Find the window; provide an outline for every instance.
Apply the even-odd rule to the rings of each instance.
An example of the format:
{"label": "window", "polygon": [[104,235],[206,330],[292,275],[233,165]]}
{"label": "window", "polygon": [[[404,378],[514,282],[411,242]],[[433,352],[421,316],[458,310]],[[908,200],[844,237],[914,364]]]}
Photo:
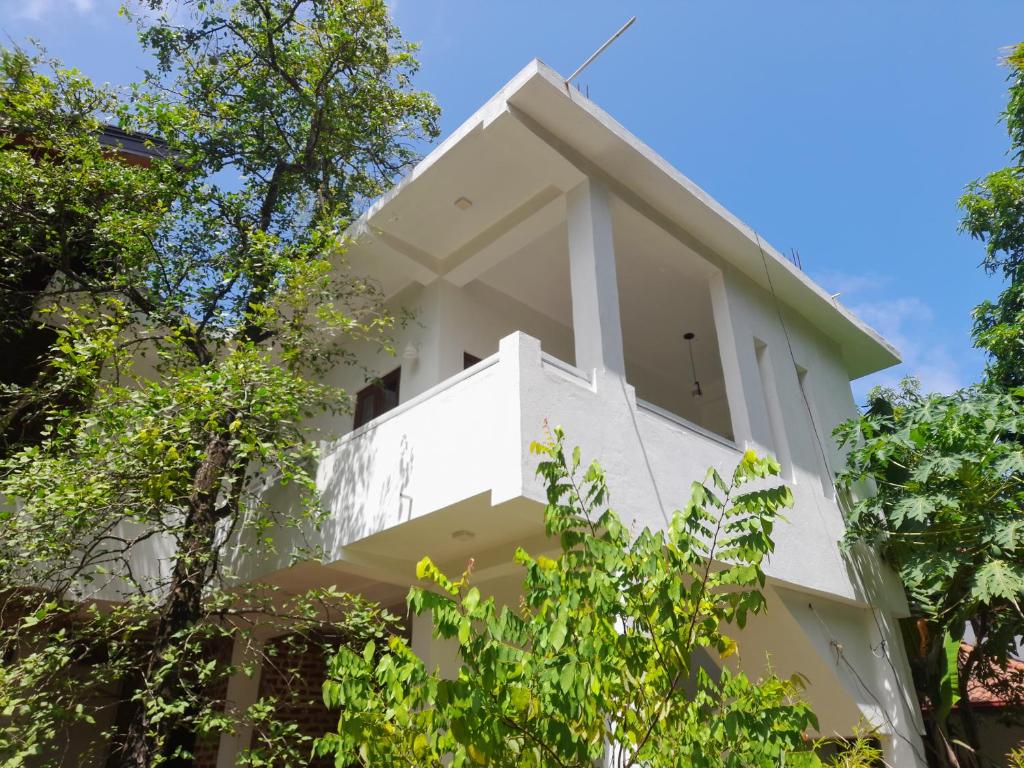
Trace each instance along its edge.
{"label": "window", "polygon": [[397,368],[366,387],[357,393],[354,414],[354,428],[358,428],[392,409],[398,405],[401,368]]}
{"label": "window", "polygon": [[464,352],[463,359],[463,366],[464,370],[469,368],[482,360],[478,357],[467,352]]}

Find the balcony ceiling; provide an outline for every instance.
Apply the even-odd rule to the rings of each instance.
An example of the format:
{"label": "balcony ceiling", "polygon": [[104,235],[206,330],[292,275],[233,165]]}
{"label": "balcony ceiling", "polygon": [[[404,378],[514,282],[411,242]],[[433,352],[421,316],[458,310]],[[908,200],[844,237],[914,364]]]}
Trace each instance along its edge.
{"label": "balcony ceiling", "polygon": [[[660,233],[686,248],[661,249],[666,253],[690,253],[716,268],[734,268],[767,289],[766,260],[777,297],[835,341],[841,349],[851,379],[899,362],[896,350],[761,239],[752,230],[577,91],[567,87],[559,74],[535,60],[412,170],[397,186],[375,203],[349,230],[352,265],[377,277],[391,295],[413,282],[425,284],[441,277],[460,286],[477,279],[509,257],[523,258],[529,244],[553,245],[553,231],[564,219],[564,194],[590,174],[604,179],[624,208],[652,223]],[[472,202],[468,208],[456,205],[460,198]]]}
{"label": "balcony ceiling", "polygon": [[472,558],[477,570],[499,566],[511,566],[513,554],[517,546],[524,545],[530,552],[546,551],[556,545],[544,535],[543,505],[525,498],[519,498],[493,507],[488,493],[465,500],[449,507],[384,530],[348,546],[347,550],[370,559],[379,558],[393,569],[399,564],[407,564],[403,576],[413,582],[416,564],[425,554],[454,577],[463,571]]}

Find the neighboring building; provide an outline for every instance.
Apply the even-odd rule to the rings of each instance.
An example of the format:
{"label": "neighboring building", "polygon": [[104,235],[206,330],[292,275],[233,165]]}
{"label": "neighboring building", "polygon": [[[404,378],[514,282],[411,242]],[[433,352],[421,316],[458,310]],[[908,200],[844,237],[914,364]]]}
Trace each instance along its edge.
{"label": "neighboring building", "polygon": [[[527,446],[555,424],[606,468],[614,507],[634,527],[660,527],[710,464],[730,472],[747,445],[777,455],[797,502],[775,534],[777,551],[767,568],[769,610],[738,633],[743,666],[759,673],[769,657],[777,674],[803,673],[824,735],[849,735],[861,721],[877,726],[890,766],[923,766],[920,714],[896,621],[908,608],[896,577],[868,553],[848,558],[837,547],[845,526],[830,477],[842,461],[830,437],[833,426],[855,413],[849,381],[899,362],[894,349],[710,197],[542,63],[534,60],[353,225],[348,258],[354,269],[376,277],[393,306],[412,309],[416,319],[398,333],[396,359],[368,347],[358,366],[339,368],[331,381],[358,393],[353,429],[326,450],[317,476],[331,516],[320,535],[326,563],[285,567],[301,543],[280,540],[280,567],[260,568],[273,582],[296,589],[327,583],[400,607],[422,555],[457,573],[473,558],[475,584],[504,602],[517,600],[522,576],[510,560],[517,544],[538,552],[550,547],[541,526],[545,495]],[[451,670],[456,662],[451,648],[431,638],[429,619],[415,618],[411,627],[414,648],[430,663]],[[259,680],[236,679],[228,696],[241,704],[258,693]],[[222,741],[219,765],[228,766],[245,733]]]}
{"label": "neighboring building", "polygon": [[[0,275],[0,298],[5,303],[4,312],[5,324],[0,333],[0,357],[5,363],[0,369],[0,387],[32,388],[45,375],[49,352],[57,336],[56,330],[40,322],[36,310],[63,263],[71,265],[74,270],[89,273],[95,266],[91,259],[91,244],[88,237],[74,240],[51,258],[36,257],[13,275]],[[0,459],[27,445],[40,441],[44,417],[32,399],[0,392]],[[127,132],[111,125],[104,125],[97,138],[100,145],[120,162],[149,168],[154,158],[167,156],[166,144],[158,138],[145,134]],[[29,136],[19,133],[13,145],[36,155]],[[59,403],[48,403],[71,408],[80,407],[80,402],[75,395],[62,395]]]}

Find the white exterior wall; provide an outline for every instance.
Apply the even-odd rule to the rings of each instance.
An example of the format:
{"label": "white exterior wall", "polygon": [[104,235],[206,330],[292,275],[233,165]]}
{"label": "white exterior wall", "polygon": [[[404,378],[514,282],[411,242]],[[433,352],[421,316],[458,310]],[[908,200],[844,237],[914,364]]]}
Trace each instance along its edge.
{"label": "white exterior wall", "polygon": [[464,351],[482,359],[498,351],[500,340],[518,331],[542,340],[546,350],[556,357],[570,363],[574,361],[572,330],[537,312],[483,283],[473,282],[460,289],[441,278],[436,283],[441,295],[442,370],[452,375],[462,369]]}
{"label": "white exterior wall", "polygon": [[[715,317],[737,445],[779,456],[765,398],[765,389],[755,343],[765,344],[781,418],[789,466],[784,468],[785,479],[793,490],[797,503],[787,516],[791,522],[777,534],[778,561],[803,561],[804,571],[822,573],[817,584],[848,582],[855,589],[851,592],[826,588],[826,592],[867,600],[869,596],[888,609],[906,612],[905,600],[896,576],[869,557],[856,562],[860,574],[852,574],[854,564],[840,557],[837,544],[846,529],[836,500],[831,475],[845,464],[832,436],[833,427],[857,414],[846,372],[834,344],[785,306],[780,309],[769,292],[737,273],[726,270],[711,284]],[[779,577],[813,589],[812,584],[780,564]],[[797,367],[806,370],[802,393]]]}
{"label": "white exterior wall", "polygon": [[[328,374],[326,383],[343,388],[352,397],[367,385],[368,380],[375,376],[382,376],[401,366],[400,402],[406,402],[444,378],[439,368],[440,352],[440,300],[436,284],[425,286],[413,284],[387,302],[387,309],[398,319],[408,314],[410,319],[393,330],[394,355],[371,343],[352,346],[349,350],[356,360],[356,364],[339,366]],[[351,429],[351,416],[338,422],[322,425],[326,432],[325,437],[335,437]],[[403,358],[404,350],[410,342],[417,348],[418,356],[414,361]]]}

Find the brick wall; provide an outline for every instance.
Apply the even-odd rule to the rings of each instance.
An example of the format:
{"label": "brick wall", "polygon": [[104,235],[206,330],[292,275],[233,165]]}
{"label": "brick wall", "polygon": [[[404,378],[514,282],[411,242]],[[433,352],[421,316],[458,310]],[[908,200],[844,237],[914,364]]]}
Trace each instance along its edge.
{"label": "brick wall", "polygon": [[[259,697],[273,697],[278,700],[277,713],[281,720],[295,723],[302,734],[311,738],[316,738],[337,727],[338,713],[329,711],[323,704],[321,688],[326,676],[326,657],[323,649],[328,639],[322,637],[300,638],[292,636],[277,639],[265,647],[266,656],[261,673]],[[309,758],[308,766],[331,768],[334,759],[324,758]],[[311,750],[311,742],[301,749]],[[254,745],[259,734],[254,734]]]}
{"label": "brick wall", "polygon": [[[219,746],[219,735],[202,737],[198,740],[193,751],[194,757],[193,768],[215,768]],[[226,667],[231,663],[232,643],[228,638],[222,638],[208,650],[209,657],[215,657],[218,662],[218,667]],[[217,706],[223,709],[226,703],[228,679],[225,677],[216,684],[211,691]]]}

